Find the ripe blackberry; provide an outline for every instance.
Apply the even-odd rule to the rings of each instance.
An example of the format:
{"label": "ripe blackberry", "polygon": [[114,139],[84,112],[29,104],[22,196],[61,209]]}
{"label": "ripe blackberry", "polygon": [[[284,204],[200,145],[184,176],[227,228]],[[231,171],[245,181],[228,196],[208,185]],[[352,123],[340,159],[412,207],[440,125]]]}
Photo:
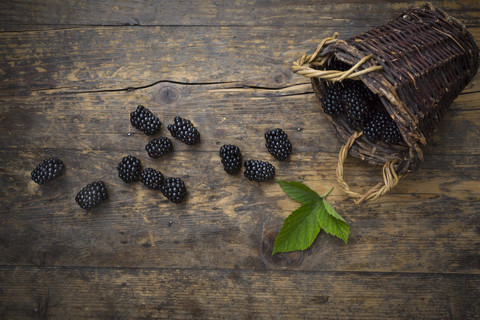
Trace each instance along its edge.
{"label": "ripe blackberry", "polygon": [[99,182],[94,182],[86,186],[76,195],[75,199],[78,205],[82,208],[87,210],[91,208],[96,207],[100,204],[100,202],[108,198],[106,187],[103,181],[97,181]]}
{"label": "ripe blackberry", "polygon": [[160,129],[161,125],[159,118],[154,115],[150,110],[140,104],[135,111],[130,113],[130,121],[132,126],[143,131],[147,135],[152,135],[156,133]]}
{"label": "ripe blackberry", "polygon": [[376,97],[361,80],[352,80],[348,79],[343,81],[343,84],[346,89],[350,89],[355,90],[357,94],[361,96],[365,100],[368,102],[375,99]]}
{"label": "ripe blackberry", "polygon": [[364,129],[364,133],[369,140],[375,143],[381,140],[387,144],[391,145],[397,143],[401,142],[403,139],[398,128],[396,124],[393,120],[387,113],[383,112],[376,112],[373,116],[371,120],[366,124]]}
{"label": "ripe blackberry", "polygon": [[269,162],[257,160],[246,160],[244,163],[245,168],[244,175],[247,178],[251,181],[255,181],[260,182],[267,181],[273,179],[275,174],[275,167],[271,164]]}
{"label": "ripe blackberry", "polygon": [[374,114],[369,122],[365,124],[364,129],[364,133],[368,140],[369,140],[374,143],[378,142],[381,139],[382,133],[386,124],[390,119],[390,118],[387,113],[381,112],[376,112]]}
{"label": "ripe blackberry", "polygon": [[133,182],[138,180],[141,172],[141,164],[140,160],[130,155],[128,156],[123,158],[121,162],[118,164],[117,168],[119,176],[124,182],[129,183]]}
{"label": "ripe blackberry", "polygon": [[237,146],[233,145],[224,145],[220,148],[219,155],[225,171],[229,174],[234,174],[238,173],[242,165],[242,156],[240,150]]}
{"label": "ripe blackberry", "polygon": [[334,82],[329,85],[325,91],[321,104],[324,112],[330,115],[335,115],[339,114],[343,111],[342,106],[340,102],[340,98],[343,90],[343,85],[339,82]]}
{"label": "ripe blackberry", "polygon": [[397,144],[398,143],[402,141],[403,139],[397,126],[393,119],[389,118],[390,121],[387,122],[384,127],[382,133],[381,137],[384,142],[389,145]]}
{"label": "ripe blackberry", "polygon": [[365,123],[368,122],[371,111],[367,102],[361,92],[353,88],[346,88],[343,92],[341,98],[342,105],[347,117],[347,119],[351,126],[357,129],[362,129]]}
{"label": "ripe blackberry", "polygon": [[265,145],[268,150],[273,156],[279,160],[283,160],[291,154],[292,146],[288,138],[288,135],[280,128],[275,129],[271,130],[265,132],[266,145]]}
{"label": "ripe blackberry", "polygon": [[145,148],[148,154],[151,158],[158,158],[172,151],[173,147],[172,143],[170,139],[166,137],[163,137],[149,141],[146,145]]}
{"label": "ripe blackberry", "polygon": [[164,185],[162,186],[161,190],[164,196],[171,201],[175,203],[179,203],[183,201],[187,194],[187,191],[184,182],[179,178],[167,178]]}
{"label": "ripe blackberry", "polygon": [[188,145],[192,145],[198,143],[200,140],[200,134],[191,122],[191,121],[177,116],[174,119],[175,124],[170,124],[167,128],[171,133],[173,137],[178,139],[184,143]]}
{"label": "ripe blackberry", "polygon": [[142,171],[141,176],[141,180],[144,185],[150,189],[160,189],[162,186],[164,181],[164,177],[162,173],[151,168],[146,168]]}
{"label": "ripe blackberry", "polygon": [[62,175],[64,168],[64,164],[59,158],[53,157],[54,158],[45,159],[42,163],[38,164],[36,168],[31,172],[31,179],[35,182],[41,185],[54,179]]}

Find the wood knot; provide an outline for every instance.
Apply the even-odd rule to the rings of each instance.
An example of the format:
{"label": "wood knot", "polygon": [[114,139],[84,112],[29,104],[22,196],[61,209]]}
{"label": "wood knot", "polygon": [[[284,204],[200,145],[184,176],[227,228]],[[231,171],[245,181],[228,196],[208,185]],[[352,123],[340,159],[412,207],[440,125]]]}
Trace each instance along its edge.
{"label": "wood knot", "polygon": [[299,251],[283,253],[277,253],[274,255],[272,255],[275,239],[277,235],[280,230],[284,220],[280,217],[271,215],[273,216],[268,217],[263,226],[262,236],[261,251],[261,255],[265,263],[274,267],[279,268],[286,269],[290,267],[298,266],[303,262],[304,256],[303,251]]}
{"label": "wood knot", "polygon": [[161,102],[168,104],[172,103],[178,100],[180,95],[179,90],[174,87],[170,86],[165,86],[161,88],[160,88],[156,96],[158,101]]}
{"label": "wood knot", "polygon": [[275,75],[273,79],[275,83],[279,84],[283,82],[284,81],[284,77],[283,74],[278,74],[276,75]]}

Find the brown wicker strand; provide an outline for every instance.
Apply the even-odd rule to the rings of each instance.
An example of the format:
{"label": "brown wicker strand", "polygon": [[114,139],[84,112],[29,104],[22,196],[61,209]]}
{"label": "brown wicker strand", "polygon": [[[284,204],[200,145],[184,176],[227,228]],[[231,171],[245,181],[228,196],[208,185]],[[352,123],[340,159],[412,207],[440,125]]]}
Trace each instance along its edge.
{"label": "brown wicker strand", "polygon": [[393,159],[386,162],[383,167],[383,182],[378,183],[364,194],[363,195],[351,190],[344,178],[343,173],[344,172],[343,165],[346,159],[350,149],[355,142],[364,132],[355,131],[347,141],[346,144],[341,147],[338,157],[337,170],[336,168],[337,181],[344,192],[352,198],[359,198],[353,201],[357,204],[360,204],[370,200],[375,200],[387,193],[395,187],[404,175],[397,175],[395,167],[400,161],[397,159]]}

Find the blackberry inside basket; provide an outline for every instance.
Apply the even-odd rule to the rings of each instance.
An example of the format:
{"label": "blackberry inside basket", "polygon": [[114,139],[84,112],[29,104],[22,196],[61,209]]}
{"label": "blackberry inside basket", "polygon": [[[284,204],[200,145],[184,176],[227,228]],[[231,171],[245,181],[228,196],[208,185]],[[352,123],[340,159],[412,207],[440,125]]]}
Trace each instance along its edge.
{"label": "blackberry inside basket", "polygon": [[[340,139],[344,144],[340,151],[337,169],[337,178],[343,190],[359,203],[377,198],[392,189],[405,174],[416,170],[423,161],[423,154],[421,149],[452,102],[472,79],[478,70],[479,62],[479,50],[473,38],[461,22],[429,4],[423,7],[408,10],[395,19],[381,26],[347,40],[337,39],[338,34],[323,40],[313,54],[303,56],[294,63],[293,71],[311,79],[314,91],[322,105],[325,115],[332,123]],[[383,180],[364,194],[357,193],[351,190],[343,177],[343,163],[348,153],[369,163],[383,166]]]}

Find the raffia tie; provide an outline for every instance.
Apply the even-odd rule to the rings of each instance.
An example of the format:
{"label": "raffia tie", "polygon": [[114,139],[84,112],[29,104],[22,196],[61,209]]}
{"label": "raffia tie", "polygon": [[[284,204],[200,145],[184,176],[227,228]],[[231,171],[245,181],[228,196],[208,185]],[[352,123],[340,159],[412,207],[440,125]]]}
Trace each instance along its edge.
{"label": "raffia tie", "polygon": [[342,190],[352,198],[356,198],[355,203],[360,204],[370,200],[374,200],[387,193],[397,185],[400,180],[405,175],[397,175],[395,169],[395,165],[401,162],[397,159],[393,159],[385,163],[383,167],[383,182],[378,183],[364,194],[363,195],[353,191],[351,189],[344,179],[343,172],[343,165],[350,149],[358,137],[359,138],[364,132],[354,132],[354,133],[341,148],[338,157],[338,162],[336,172],[338,182]]}

